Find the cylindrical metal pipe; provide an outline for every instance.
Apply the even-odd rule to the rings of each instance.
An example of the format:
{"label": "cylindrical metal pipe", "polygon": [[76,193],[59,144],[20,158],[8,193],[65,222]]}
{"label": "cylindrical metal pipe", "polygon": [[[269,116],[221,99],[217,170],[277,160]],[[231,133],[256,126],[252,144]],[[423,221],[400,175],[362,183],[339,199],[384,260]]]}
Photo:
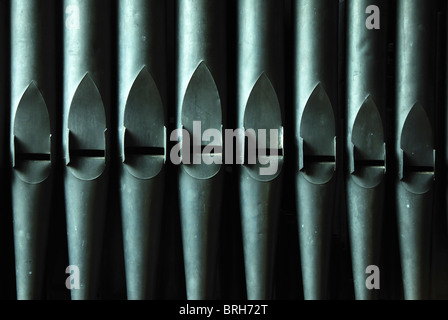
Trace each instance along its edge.
{"label": "cylindrical metal pipe", "polygon": [[295,142],[298,156],[296,186],[300,250],[304,293],[305,299],[327,299],[327,285],[332,219],[335,209],[336,168],[339,156],[336,152],[336,137],[339,133],[337,112],[338,106],[338,2],[331,0],[299,0],[294,2],[294,71],[294,107],[296,127],[295,132]]}
{"label": "cylindrical metal pipe", "polygon": [[65,0],[63,4],[64,14],[64,22],[63,107],[63,155],[65,159],[64,181],[67,224],[69,263],[79,268],[80,289],[71,290],[72,299],[93,299],[97,297],[99,270],[105,217],[110,145],[107,129],[109,125],[110,93],[110,60],[111,48],[109,44],[111,30],[109,22],[111,5],[109,1],[87,0]]}
{"label": "cylindrical metal pipe", "polygon": [[[245,148],[244,136],[237,139],[239,143],[236,147],[242,157],[247,159],[240,168],[239,179],[241,216],[247,295],[248,299],[272,299],[274,295],[274,268],[282,177],[283,155],[284,87],[284,74],[283,25],[284,5],[282,1],[268,0],[238,0],[237,5],[237,122],[238,129],[245,133],[254,129],[257,147],[250,149],[249,142]],[[250,163],[251,156],[255,156],[255,163]],[[273,137],[271,129],[276,132],[278,138]],[[266,144],[262,153],[260,142]],[[262,136],[259,130],[265,130],[266,136]],[[266,153],[267,148],[272,149],[270,153]],[[264,175],[263,170],[270,170]]]}
{"label": "cylindrical metal pipe", "polygon": [[398,0],[397,5],[397,14],[396,79],[397,83],[396,97],[395,133],[397,166],[398,172],[396,183],[396,206],[397,210],[400,251],[404,292],[405,299],[429,299],[430,267],[430,238],[435,171],[434,166],[435,158],[433,124],[435,97],[435,57],[436,11],[432,3],[421,0]]}
{"label": "cylindrical metal pipe", "polygon": [[166,3],[158,0],[120,0],[118,8],[118,42],[119,48],[118,59],[119,105],[118,123],[120,162],[120,188],[127,295],[128,299],[151,299],[156,293],[157,266],[160,230],[160,220],[162,212],[166,143],[165,121],[166,111],[166,33],[165,29]]}
{"label": "cylindrical metal pipe", "polygon": [[[347,72],[346,76],[347,90],[346,131],[346,183],[347,210],[348,216],[355,298],[363,300],[377,298],[378,290],[366,288],[366,269],[370,266],[380,266],[380,256],[382,221],[385,195],[386,149],[386,132],[385,121],[387,97],[386,86],[387,45],[387,34],[386,19],[388,2],[381,0],[374,1],[364,0],[348,0],[347,5]],[[377,20],[381,17],[379,30],[367,29],[366,24],[369,15],[375,14]]]}
{"label": "cylindrical metal pipe", "polygon": [[44,297],[43,286],[48,226],[51,204],[53,169],[55,162],[55,102],[56,90],[54,61],[55,57],[55,22],[54,1],[23,1],[13,0],[11,4],[11,110],[10,152],[12,165],[12,199],[17,295],[17,299],[40,299]]}
{"label": "cylindrical metal pipe", "polygon": [[[215,281],[216,255],[218,249],[217,240],[219,225],[222,184],[222,135],[225,122],[226,98],[226,11],[226,0],[209,1],[205,0],[178,0],[176,4],[177,20],[177,129],[185,129],[181,135],[182,143],[182,163],[179,169],[179,195],[187,296],[188,299],[209,299],[214,297],[213,285]],[[202,147],[205,142],[202,135],[206,129],[212,129],[216,134],[208,146],[213,145],[215,153],[207,153]],[[215,160],[210,164],[205,163],[204,158]],[[193,153],[187,145],[187,140],[192,147]]]}
{"label": "cylindrical metal pipe", "polygon": [[[4,149],[7,148],[6,143],[7,131],[10,111],[9,102],[9,93],[8,91],[9,87],[8,83],[9,83],[10,70],[9,57],[10,53],[8,52],[10,47],[6,45],[4,50],[0,50],[0,83],[5,84],[0,87],[0,158],[0,169],[5,169],[5,159],[9,153]],[[10,25],[9,2],[4,1],[0,5],[0,41],[3,43],[10,44],[10,37],[8,33],[8,26]]]}

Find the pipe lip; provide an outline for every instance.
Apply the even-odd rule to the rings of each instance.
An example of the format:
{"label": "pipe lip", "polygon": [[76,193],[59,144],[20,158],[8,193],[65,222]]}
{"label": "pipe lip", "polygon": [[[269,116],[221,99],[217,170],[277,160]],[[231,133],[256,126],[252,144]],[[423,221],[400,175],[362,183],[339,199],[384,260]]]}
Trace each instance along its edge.
{"label": "pipe lip", "polygon": [[[267,182],[274,180],[281,174],[284,161],[284,149],[283,142],[284,138],[282,122],[282,115],[280,103],[275,89],[271,81],[266,73],[262,72],[252,88],[247,101],[244,112],[243,124],[244,134],[248,139],[247,145],[245,138],[239,139],[243,145],[244,159],[250,159],[253,155],[256,161],[254,164],[246,163],[243,164],[243,170],[247,171],[252,178],[258,181]],[[271,172],[271,166],[275,166],[275,171]],[[274,155],[271,155],[271,151],[275,151]],[[270,136],[276,133],[275,137]],[[263,136],[260,132],[264,132]],[[248,138],[252,135],[252,139]],[[269,151],[269,156],[266,152]],[[260,142],[262,147],[260,149]]]}
{"label": "pipe lip", "polygon": [[44,182],[50,175],[52,166],[51,151],[52,147],[50,118],[47,106],[41,92],[37,86],[37,82],[33,80],[26,88],[18,104],[14,119],[12,138],[12,167],[19,178],[24,182],[31,184],[38,184]]}
{"label": "pipe lip", "polygon": [[105,110],[102,98],[98,88],[88,71],[81,80],[78,85],[70,105],[68,117],[68,122],[65,134],[67,143],[66,150],[66,165],[71,173],[78,179],[87,181],[99,178],[103,173],[106,167],[107,159],[106,155],[108,135]]}
{"label": "pipe lip", "polygon": [[[209,179],[213,177],[221,171],[223,161],[222,144],[223,140],[222,127],[222,103],[216,83],[210,70],[205,61],[201,61],[195,70],[189,81],[188,85],[183,98],[181,111],[182,133],[182,169],[195,179]],[[218,137],[213,134],[213,147],[216,147],[222,151],[215,154],[203,154],[202,150],[203,138],[206,131],[216,133],[218,132]],[[208,156],[211,163],[205,163],[203,156]],[[187,164],[185,160],[188,153],[189,163]],[[189,142],[187,148],[185,142]]]}

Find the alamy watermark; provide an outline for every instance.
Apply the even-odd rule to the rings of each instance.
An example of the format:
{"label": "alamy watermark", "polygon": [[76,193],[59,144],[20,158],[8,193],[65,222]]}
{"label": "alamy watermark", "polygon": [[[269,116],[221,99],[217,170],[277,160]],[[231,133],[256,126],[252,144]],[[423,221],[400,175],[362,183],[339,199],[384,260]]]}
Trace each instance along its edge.
{"label": "alamy watermark", "polygon": [[365,25],[368,30],[376,29],[380,29],[380,10],[378,6],[374,5],[370,5],[366,7],[366,11],[365,12],[366,14],[370,14],[367,18],[365,22]]}
{"label": "alamy watermark", "polygon": [[[379,290],[380,288],[380,270],[378,266],[374,265],[369,265],[366,269],[366,274],[369,274],[365,281],[365,285],[368,290],[374,290],[372,289]],[[80,289],[80,271],[78,266],[74,265],[69,265],[64,272],[69,275],[65,282],[66,288],[70,290],[76,290]]]}
{"label": "alamy watermark", "polygon": [[380,270],[378,266],[374,265],[368,265],[366,269],[366,274],[371,274],[366,278],[365,285],[368,290],[370,290],[374,289],[379,290],[380,288]]}
{"label": "alamy watermark", "polygon": [[79,267],[75,265],[70,265],[66,268],[65,273],[70,274],[67,278],[65,282],[66,288],[70,290],[76,290],[80,289],[80,274]]}
{"label": "alamy watermark", "polygon": [[[170,140],[178,143],[170,149],[170,160],[174,165],[185,164],[205,164],[209,165],[214,164],[247,164],[251,165],[260,164],[259,175],[276,175],[278,168],[278,161],[279,151],[282,145],[282,133],[277,129],[269,129],[269,149],[267,146],[267,129],[247,129],[243,131],[242,129],[224,129],[224,151],[222,145],[222,134],[221,130],[210,128],[202,131],[202,126],[200,121],[193,121],[193,126],[192,139],[188,130],[184,129],[175,129],[170,136]],[[233,148],[235,140],[237,147]]]}

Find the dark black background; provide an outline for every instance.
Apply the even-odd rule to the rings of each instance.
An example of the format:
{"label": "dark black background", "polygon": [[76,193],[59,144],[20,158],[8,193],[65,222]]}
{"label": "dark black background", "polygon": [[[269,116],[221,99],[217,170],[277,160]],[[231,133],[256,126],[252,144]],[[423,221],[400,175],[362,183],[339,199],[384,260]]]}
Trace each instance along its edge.
{"label": "dark black background", "polygon": [[[442,164],[445,149],[444,132],[446,82],[444,73],[446,37],[444,15],[441,13],[438,33],[438,71],[435,75],[438,85],[435,124],[436,148],[438,152],[436,194],[433,213],[432,261],[432,299],[448,299],[448,247],[445,199],[445,169]],[[216,299],[246,299],[245,284],[236,170],[231,166],[226,166],[222,211],[223,218],[220,230],[220,246],[218,250],[218,271],[216,281]],[[298,241],[294,183],[294,158],[286,157],[276,260],[275,283],[275,298],[287,300],[303,300]],[[162,249],[157,264],[159,269],[157,300],[186,299],[178,202],[177,167],[166,161],[167,179],[165,187],[162,233]],[[106,229],[100,277],[101,282],[98,299],[126,299],[121,225],[118,199],[117,158],[112,156]],[[60,160],[55,167],[55,184],[48,247],[44,298],[68,300],[71,292],[65,288],[65,269],[68,265],[62,172],[62,164]],[[343,173],[340,169],[338,176],[338,190],[332,238],[329,281],[329,299],[354,299],[346,215]],[[380,298],[394,300],[403,298],[394,205],[393,170],[388,172],[388,183],[382,253]],[[1,169],[0,220],[0,299],[15,299],[15,280],[11,206],[10,201],[10,168],[6,165]],[[286,39],[285,50],[286,103],[285,108],[285,151],[294,136],[294,123],[292,108],[292,55],[293,49],[291,0],[285,0],[286,17],[284,22]],[[235,0],[228,2],[228,104],[227,114],[229,127],[233,127],[236,119],[235,82]],[[387,21],[389,38],[388,98],[386,129],[392,133],[394,107],[395,1],[390,1],[390,6],[381,12],[382,23]],[[341,109],[345,104],[345,82],[344,78],[345,62],[345,1],[340,0],[340,14],[339,47],[333,52],[339,56],[340,80],[339,101]],[[61,119],[62,109],[62,46],[61,40],[63,17],[62,1],[57,1],[58,6],[51,8],[60,19],[54,35],[59,43],[56,63],[59,75],[57,119]],[[168,76],[170,83],[174,83],[175,71],[175,20],[173,0],[168,0]],[[174,84],[168,87],[168,133],[175,128],[175,117]],[[6,33],[1,36],[8,35],[8,10],[6,1],[1,2],[0,22]],[[114,63],[117,57],[115,40],[110,46],[111,62],[110,70],[112,79],[117,79],[117,68]],[[2,119],[6,138],[2,153],[7,165],[9,147],[7,141],[9,118]],[[104,15],[109,15],[113,22],[117,18],[116,1],[109,1],[110,6],[105,9]],[[1,59],[9,60],[9,40],[1,41]],[[109,95],[112,101],[117,101],[117,82],[112,80],[113,86],[102,95]],[[111,128],[117,128],[116,102],[111,104]],[[6,89],[9,85],[9,73],[1,72],[0,84]],[[431,1],[442,13],[446,13],[444,1]],[[3,95],[0,107],[9,110],[9,98]],[[112,133],[112,153],[116,148],[116,134]],[[112,24],[110,31],[112,35],[116,34],[116,24]],[[58,133],[62,123],[58,123]]]}

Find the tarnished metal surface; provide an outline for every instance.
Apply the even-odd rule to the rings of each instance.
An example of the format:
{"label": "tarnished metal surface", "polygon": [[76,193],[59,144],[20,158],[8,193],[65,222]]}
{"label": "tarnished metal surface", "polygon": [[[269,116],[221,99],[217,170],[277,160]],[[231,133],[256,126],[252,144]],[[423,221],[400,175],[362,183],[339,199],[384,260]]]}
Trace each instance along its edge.
{"label": "tarnished metal surface", "polygon": [[[418,299],[448,299],[447,182],[447,2],[443,0],[166,0],[12,0],[0,2],[0,183],[0,252],[0,299],[172,299],[207,300]],[[238,314],[246,305],[237,301]]]}
{"label": "tarnished metal surface", "polygon": [[[55,66],[51,64],[55,56],[55,40],[46,36],[55,29],[55,13],[44,8],[44,1],[11,1],[11,18],[11,93],[10,154],[12,166],[12,198],[17,296],[18,299],[38,299],[43,297],[43,287],[49,218],[52,199],[52,187],[55,150],[55,112],[56,80]],[[46,1],[45,4],[55,4]]]}
{"label": "tarnished metal surface", "polygon": [[436,16],[434,7],[425,1],[408,1],[402,0],[397,2],[397,58],[396,122],[395,126],[396,156],[398,163],[398,174],[396,182],[396,200],[398,223],[398,233],[402,266],[404,297],[408,299],[428,299],[430,292],[429,282],[430,270],[430,239],[432,210],[435,158],[433,124],[435,96],[434,97],[435,47]]}
{"label": "tarnished metal surface", "polygon": [[[9,86],[10,66],[9,51],[9,46],[5,45],[3,50],[1,50],[0,55],[0,120],[0,168],[5,168],[5,159],[7,155],[5,151],[5,142],[7,135],[7,131],[10,111],[9,101],[8,97],[11,96],[8,94]],[[1,19],[0,28],[0,38],[2,43],[10,43],[9,24],[10,26],[9,11],[9,4],[5,1],[0,4]]]}
{"label": "tarnished metal surface", "polygon": [[[213,1],[199,0],[177,0],[176,7],[177,28],[176,32],[177,50],[176,58],[177,64],[176,98],[177,116],[177,128],[187,130],[190,136],[190,146],[194,149],[190,156],[191,164],[185,164],[185,154],[190,150],[182,149],[182,163],[179,169],[179,195],[187,298],[192,300],[214,298],[216,260],[222,190],[222,166],[218,164],[208,165],[202,161],[202,154],[195,153],[193,143],[200,142],[201,148],[209,143],[202,141],[203,130],[216,129],[222,131],[222,127],[225,123],[226,97],[226,42],[221,40],[226,38],[226,1],[222,0]],[[193,135],[193,121],[201,121],[201,138]],[[221,153],[205,156],[222,157]],[[188,138],[182,135],[182,142]],[[193,163],[195,158],[201,163]]]}
{"label": "tarnished metal surface", "polygon": [[[237,127],[243,131],[250,129],[255,130],[257,149],[248,150],[249,146],[245,147],[244,138],[240,139],[241,144],[236,146],[246,160],[240,168],[239,177],[240,200],[247,299],[272,299],[274,295],[274,265],[277,241],[277,232],[279,213],[279,198],[281,190],[283,155],[283,111],[284,97],[283,87],[284,83],[283,40],[283,3],[276,1],[238,0],[237,37]],[[278,155],[264,153],[268,165],[260,164],[260,140],[265,141],[259,134],[259,129],[266,129],[266,149],[274,148]],[[275,172],[267,175],[261,174],[260,170],[275,161],[277,165]],[[270,145],[270,129],[278,130],[278,138],[274,145]],[[249,152],[255,153],[256,164],[249,163]]]}
{"label": "tarnished metal surface", "polygon": [[330,254],[329,248],[330,244],[332,220],[335,208],[336,168],[339,167],[336,147],[339,142],[338,113],[338,57],[336,53],[338,46],[338,2],[329,0],[307,1],[295,1],[293,21],[294,25],[294,107],[296,126],[295,142],[298,156],[298,164],[296,173],[297,207],[303,288],[305,299],[324,299],[328,297],[328,266]]}
{"label": "tarnished metal surface", "polygon": [[156,286],[160,231],[160,223],[162,212],[164,180],[164,166],[166,159],[166,129],[165,124],[166,102],[166,33],[165,29],[166,17],[166,3],[157,0],[149,1],[124,0],[119,2],[119,90],[119,147],[121,159],[120,187],[121,193],[121,207],[125,258],[127,295],[128,299],[148,299],[154,297]]}
{"label": "tarnished metal surface", "polygon": [[69,263],[79,268],[80,282],[80,289],[71,291],[72,299],[93,299],[97,297],[98,282],[101,252],[106,213],[105,209],[108,178],[109,150],[110,146],[108,129],[110,97],[103,93],[108,92],[110,83],[109,28],[107,9],[108,1],[90,1],[68,0],[63,3],[65,13],[63,38],[64,42],[63,95],[63,155],[65,159],[64,181],[66,208]]}
{"label": "tarnished metal surface", "polygon": [[[378,298],[378,290],[369,290],[366,286],[366,270],[370,265],[381,266],[381,241],[385,194],[386,152],[386,126],[385,115],[387,94],[386,89],[387,41],[386,15],[388,2],[384,1],[355,1],[347,1],[347,72],[346,147],[346,158],[349,162],[346,166],[347,192],[347,211],[348,215],[355,295],[357,299],[369,299]],[[378,30],[370,30],[365,27],[366,21],[366,8],[370,5],[375,5],[383,10],[383,28]]]}

